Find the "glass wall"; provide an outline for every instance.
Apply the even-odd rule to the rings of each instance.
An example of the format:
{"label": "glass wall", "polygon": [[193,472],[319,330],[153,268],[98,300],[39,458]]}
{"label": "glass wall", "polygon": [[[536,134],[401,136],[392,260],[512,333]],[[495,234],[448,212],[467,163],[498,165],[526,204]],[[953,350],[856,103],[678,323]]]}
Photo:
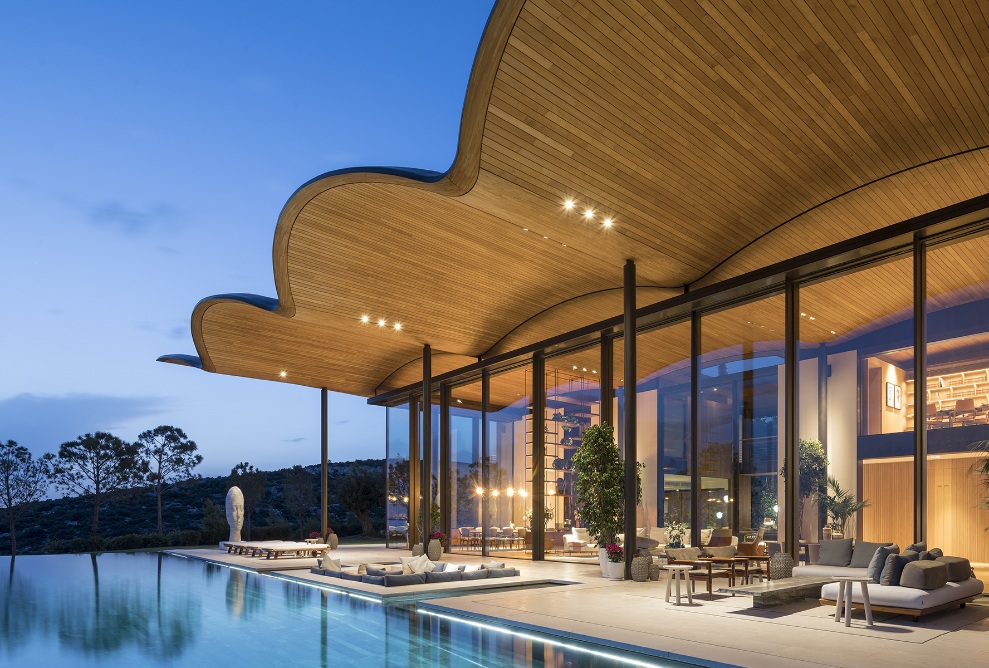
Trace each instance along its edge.
{"label": "glass wall", "polygon": [[700,479],[698,524],[702,546],[714,540],[771,540],[781,533],[780,520],[784,506],[783,481],[780,471],[784,457],[781,422],[784,411],[784,372],[785,298],[781,294],[702,316],[699,403],[698,466]]}
{"label": "glass wall", "polygon": [[[896,541],[902,548],[913,542],[914,360],[913,347],[913,258],[909,254],[800,288],[798,395],[799,399],[798,432],[801,443],[801,494],[803,510],[799,536],[813,545],[821,539],[851,537],[877,542]],[[856,510],[856,504],[868,504],[863,510]]]}
{"label": "glass wall", "polygon": [[989,436],[989,268],[986,263],[989,252],[989,236],[983,235],[965,238],[930,248],[927,257],[927,385],[916,401],[927,429],[928,454],[927,467],[928,494],[927,499],[928,545],[939,547],[947,554],[968,557],[984,577],[989,561],[989,541],[985,530],[989,525],[989,507],[983,504],[987,496],[985,466]]}
{"label": "glass wall", "polygon": [[548,516],[546,548],[546,556],[565,554],[577,558],[596,558],[597,550],[584,550],[579,546],[564,541],[562,536],[580,524],[575,501],[574,476],[571,465],[573,455],[582,440],[582,435],[587,428],[600,423],[600,376],[598,368],[601,360],[599,345],[593,345],[545,359],[545,386],[546,396],[545,419],[545,503]]}
{"label": "glass wall", "polygon": [[[486,481],[475,492],[486,504],[487,510],[481,521],[487,529],[485,540],[489,554],[531,558],[531,527],[534,520],[531,513],[533,436],[532,408],[530,398],[532,383],[532,366],[528,364],[491,374],[489,404],[487,408],[488,450],[487,463],[482,459],[482,469],[486,467]],[[545,517],[546,526],[552,526],[553,518]],[[551,504],[547,504],[547,515],[550,511]]]}
{"label": "glass wall", "polygon": [[387,547],[409,549],[409,515],[411,490],[410,485],[410,475],[409,452],[410,416],[408,403],[386,408],[387,484],[387,498],[386,511],[387,519],[386,542]]}
{"label": "glass wall", "polygon": [[481,496],[476,492],[482,488],[481,464],[482,406],[482,388],[480,379],[451,388],[449,425],[451,497],[449,501],[451,524],[451,551],[479,553],[481,528]]}
{"label": "glass wall", "polygon": [[[689,321],[639,333],[636,340],[637,360],[636,388],[637,396],[637,458],[644,466],[642,473],[642,500],[638,507],[636,524],[642,534],[664,545],[668,543],[667,525],[673,521],[689,528],[691,524],[691,446],[690,437],[691,327]],[[616,339],[614,346],[614,363],[616,386],[615,414],[619,425],[619,442],[624,443],[624,339]]]}

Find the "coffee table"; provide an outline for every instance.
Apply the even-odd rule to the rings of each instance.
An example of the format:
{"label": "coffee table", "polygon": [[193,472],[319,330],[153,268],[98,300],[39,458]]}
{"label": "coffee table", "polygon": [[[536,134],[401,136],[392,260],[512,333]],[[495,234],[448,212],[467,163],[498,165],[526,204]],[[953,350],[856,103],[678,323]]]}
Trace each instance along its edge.
{"label": "coffee table", "polygon": [[822,585],[832,583],[838,578],[824,577],[802,576],[768,581],[760,583],[719,588],[717,592],[741,595],[753,596],[753,608],[767,608],[799,601],[809,597],[819,598]]}

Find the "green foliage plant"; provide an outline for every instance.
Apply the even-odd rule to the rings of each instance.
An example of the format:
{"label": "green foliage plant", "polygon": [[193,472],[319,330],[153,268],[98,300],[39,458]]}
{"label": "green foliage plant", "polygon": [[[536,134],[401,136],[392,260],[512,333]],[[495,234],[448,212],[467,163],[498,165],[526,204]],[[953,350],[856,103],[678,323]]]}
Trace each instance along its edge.
{"label": "green foliage plant", "polygon": [[16,523],[25,507],[29,504],[44,498],[49,480],[49,471],[52,455],[48,454],[37,460],[33,459],[31,452],[25,447],[10,439],[6,443],[0,442],[0,503],[6,508],[11,539],[11,556],[17,556]]}
{"label": "green foliage plant", "polygon": [[870,505],[869,500],[857,501],[851,491],[843,489],[835,477],[827,476],[827,487],[828,493],[821,497],[821,503],[829,517],[831,529],[844,535],[845,530],[848,520],[857,512]]}
{"label": "green foliage plant", "polygon": [[[624,492],[624,464],[620,458],[612,427],[606,423],[589,427],[583,434],[581,443],[572,457],[572,467],[576,475],[574,490],[576,494],[578,516],[600,547],[615,543],[617,536],[624,528],[625,505]],[[641,464],[637,469],[638,504],[641,497]]]}
{"label": "green foliage plant", "polygon": [[130,444],[107,432],[97,432],[80,436],[76,440],[63,443],[60,447],[57,458],[52,461],[52,479],[66,493],[74,493],[80,496],[92,494],[95,498],[91,536],[97,536],[100,507],[108,495],[134,485],[141,481],[147,472],[147,466],[139,458],[139,447],[135,444]]}
{"label": "green foliage plant", "polygon": [[385,481],[381,473],[377,473],[361,465],[354,465],[347,475],[336,481],[336,498],[340,506],[356,515],[361,525],[362,535],[369,536],[375,535],[369,512],[373,507],[385,505]]}
{"label": "green foliage plant", "polygon": [[[806,503],[813,498],[820,498],[826,496],[828,460],[822,443],[816,439],[801,439],[799,443],[798,460],[798,500],[797,515],[799,528],[803,514],[803,510]],[[779,474],[785,478],[787,465],[785,459]]]}
{"label": "green foliage plant", "polygon": [[305,519],[314,509],[316,502],[313,475],[300,465],[295,465],[283,476],[282,489],[283,504],[287,513],[298,524],[300,535],[303,535],[303,528]]}
{"label": "green foliage plant", "polygon": [[148,467],[147,480],[154,488],[157,500],[158,533],[163,532],[162,508],[162,494],[168,484],[193,477],[192,470],[202,462],[203,458],[197,451],[197,444],[188,438],[182,429],[164,425],[142,432],[138,437],[138,444],[140,448],[140,457]]}
{"label": "green foliage plant", "polygon": [[[971,444],[971,449],[979,452],[979,457],[975,463],[971,466],[971,472],[981,479],[981,483],[989,492],[989,440],[982,440]],[[979,503],[979,507],[984,508],[989,508],[989,496],[985,496]],[[989,527],[985,527],[984,530],[989,531]]]}

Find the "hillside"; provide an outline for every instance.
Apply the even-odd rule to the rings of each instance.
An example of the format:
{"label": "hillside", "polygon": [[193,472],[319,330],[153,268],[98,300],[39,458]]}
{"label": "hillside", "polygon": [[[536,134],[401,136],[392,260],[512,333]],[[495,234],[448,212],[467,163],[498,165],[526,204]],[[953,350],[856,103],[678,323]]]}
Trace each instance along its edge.
{"label": "hillside", "polygon": [[[130,489],[115,495],[101,505],[98,539],[90,540],[94,507],[92,496],[74,497],[46,500],[26,507],[17,524],[18,554],[51,552],[82,551],[89,549],[125,549],[214,543],[227,537],[228,529],[224,513],[225,496],[230,486],[229,478],[223,476],[196,479],[173,485],[165,491],[163,498],[163,534],[157,534],[157,505],[154,490],[147,488]],[[299,525],[288,516],[283,500],[282,483],[290,468],[267,472],[266,491],[252,517],[252,539],[297,538],[319,528],[320,468],[318,464],[304,467],[312,476],[314,502],[300,530]],[[352,465],[361,465],[382,476],[382,504],[371,511],[372,524],[378,530],[384,529],[384,459],[329,464],[329,525],[341,536],[360,534],[361,530],[356,517],[340,508],[335,502],[335,481],[348,473]],[[10,554],[10,536],[5,521],[0,529],[0,554]]]}

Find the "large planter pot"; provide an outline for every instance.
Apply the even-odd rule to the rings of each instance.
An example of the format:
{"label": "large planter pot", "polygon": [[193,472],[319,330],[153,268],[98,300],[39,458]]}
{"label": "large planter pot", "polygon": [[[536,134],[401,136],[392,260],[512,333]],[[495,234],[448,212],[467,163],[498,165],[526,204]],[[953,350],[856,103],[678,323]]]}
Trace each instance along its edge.
{"label": "large planter pot", "polygon": [[632,580],[636,582],[645,582],[649,580],[649,573],[652,560],[651,556],[637,555],[632,559],[631,572]]}
{"label": "large planter pot", "polygon": [[329,534],[327,542],[328,546],[329,544],[329,549],[334,550],[332,549],[337,549],[339,542],[338,534]]}
{"label": "large planter pot", "polygon": [[429,544],[428,542],[426,553],[429,560],[435,562],[441,560],[443,549],[441,542],[437,539],[430,539]]}
{"label": "large planter pot", "polygon": [[423,548],[421,543],[415,543],[412,548],[412,556],[420,556],[424,553]]}
{"label": "large planter pot", "polygon": [[599,560],[603,577],[612,580],[624,580],[624,570],[625,566],[624,561],[618,562],[613,562],[609,561],[606,549],[599,548]]}

